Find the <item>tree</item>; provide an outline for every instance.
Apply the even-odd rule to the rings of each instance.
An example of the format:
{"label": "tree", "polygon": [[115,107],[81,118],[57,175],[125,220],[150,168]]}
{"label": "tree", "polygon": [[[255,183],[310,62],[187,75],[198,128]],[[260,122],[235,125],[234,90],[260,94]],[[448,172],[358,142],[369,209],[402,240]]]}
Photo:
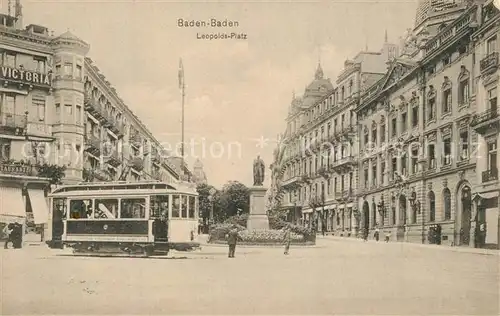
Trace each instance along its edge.
{"label": "tree", "polygon": [[225,219],[231,216],[237,215],[239,210],[243,213],[249,213],[249,190],[246,186],[239,182],[235,181],[231,181],[224,185],[221,191],[219,203],[220,203],[220,213],[224,219]]}
{"label": "tree", "polygon": [[50,184],[62,184],[62,179],[64,178],[65,174],[66,166],[51,165],[44,163],[46,164],[37,165],[36,167],[38,172],[38,176],[40,177],[49,178],[50,180]]}
{"label": "tree", "polygon": [[[212,202],[216,202],[214,201],[210,201],[209,197],[210,193],[209,193],[211,189],[213,189],[217,191],[213,186],[206,184],[202,183],[197,185],[197,191],[199,195],[199,207],[200,215],[202,218],[205,226],[208,222],[209,217],[210,219],[210,214],[212,207]],[[217,196],[217,192],[214,196],[215,199]],[[215,204],[214,206],[214,214],[215,212]]]}

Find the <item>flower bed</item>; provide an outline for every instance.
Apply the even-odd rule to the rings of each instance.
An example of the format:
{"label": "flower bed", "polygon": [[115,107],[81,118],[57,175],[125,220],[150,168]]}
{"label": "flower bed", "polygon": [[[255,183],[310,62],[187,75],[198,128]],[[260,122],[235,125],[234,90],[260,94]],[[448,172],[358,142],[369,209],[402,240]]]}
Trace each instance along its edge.
{"label": "flower bed", "polygon": [[[226,223],[223,224],[213,225],[210,230],[209,238],[208,242],[216,244],[227,244],[226,235],[233,227],[238,229],[238,233],[242,240],[237,243],[244,245],[284,245],[284,230],[280,229],[258,230],[248,230],[241,225]],[[291,244],[300,245],[315,245],[315,235],[309,229],[299,226],[293,225],[289,225],[291,228]]]}

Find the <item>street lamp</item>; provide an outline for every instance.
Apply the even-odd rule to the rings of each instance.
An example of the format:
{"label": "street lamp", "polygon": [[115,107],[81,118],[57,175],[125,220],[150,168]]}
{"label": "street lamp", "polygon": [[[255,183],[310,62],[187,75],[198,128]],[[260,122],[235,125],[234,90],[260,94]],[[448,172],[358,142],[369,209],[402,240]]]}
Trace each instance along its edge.
{"label": "street lamp", "polygon": [[217,191],[213,188],[212,187],[209,191],[209,195],[208,198],[210,202],[211,206],[210,212],[209,223],[210,224],[212,224],[214,221],[214,196],[216,192]]}

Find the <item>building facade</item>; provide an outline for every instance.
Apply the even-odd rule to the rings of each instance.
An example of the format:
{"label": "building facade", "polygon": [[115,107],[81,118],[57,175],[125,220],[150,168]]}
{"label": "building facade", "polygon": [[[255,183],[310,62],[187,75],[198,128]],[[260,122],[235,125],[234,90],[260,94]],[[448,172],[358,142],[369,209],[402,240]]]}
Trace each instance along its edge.
{"label": "building facade", "polygon": [[358,227],[357,205],[356,201],[358,144],[356,119],[353,109],[358,106],[361,93],[372,83],[381,78],[386,70],[386,63],[388,59],[397,55],[397,47],[386,42],[380,52],[361,52],[352,59],[345,62],[344,68],[339,75],[334,86],[329,80],[325,81],[322,69],[319,65],[314,80],[306,89],[303,98],[293,98],[287,120],[287,127],[283,141],[284,153],[278,168],[273,168],[273,172],[282,174],[280,181],[282,198],[281,207],[289,210],[289,220],[296,223],[301,222],[305,225],[315,227],[320,230],[346,235],[356,234]]}
{"label": "building facade", "polygon": [[[496,71],[495,65],[486,70],[487,56],[496,52],[493,31],[488,38],[474,41],[477,32],[487,32],[488,18],[485,11],[493,15],[497,14],[491,2],[483,4],[457,3],[439,11],[439,16],[417,14],[415,30],[407,36],[401,57],[393,61],[386,76],[374,85],[361,98],[361,105],[356,109],[359,121],[361,185],[358,196],[358,204],[361,211],[362,229],[372,236],[375,229],[382,229],[395,240],[413,242],[471,246],[492,245],[498,247],[498,179],[495,175],[498,164],[496,153],[498,133],[498,127],[476,114],[479,109],[488,113],[496,112],[496,82],[481,82],[490,74]],[[481,124],[492,127],[483,129]],[[484,59],[482,69],[480,59]]]}
{"label": "building facade", "polygon": [[295,222],[299,218],[307,225],[313,217],[318,228],[325,224],[327,230],[346,235],[365,235],[371,239],[377,229],[393,240],[423,243],[435,243],[461,246],[498,248],[500,235],[498,166],[500,162],[498,153],[500,117],[497,102],[499,61],[498,52],[499,12],[492,1],[442,1],[420,0],[418,6],[414,25],[402,38],[399,48],[386,43],[377,58],[365,52],[345,63],[334,87],[328,86],[324,94],[306,105],[303,98],[293,98],[287,119],[287,128],[272,165],[274,190],[282,208],[289,209],[289,219]]}
{"label": "building facade", "polygon": [[45,26],[30,24],[24,28],[21,2],[17,0],[13,9],[7,14],[0,14],[0,46],[1,58],[0,81],[0,207],[1,223],[18,219],[23,222],[26,215],[34,217],[35,224],[44,224],[47,220],[47,210],[44,195],[50,180],[41,176],[39,165],[66,167],[63,183],[74,183],[85,181],[138,180],[151,179],[171,182],[180,180],[183,170],[175,166],[169,153],[124,103],[115,90],[87,55],[90,48],[88,44],[69,32],[54,37]]}

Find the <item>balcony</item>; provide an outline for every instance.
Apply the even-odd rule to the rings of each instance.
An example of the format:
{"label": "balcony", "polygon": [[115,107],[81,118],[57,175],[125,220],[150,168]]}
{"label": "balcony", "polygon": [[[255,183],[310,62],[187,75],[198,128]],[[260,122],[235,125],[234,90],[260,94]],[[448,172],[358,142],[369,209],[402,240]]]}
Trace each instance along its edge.
{"label": "balcony", "polygon": [[143,159],[139,157],[136,157],[131,160],[131,167],[137,171],[142,171],[144,168],[144,161]]}
{"label": "balcony", "polygon": [[498,133],[500,117],[498,108],[494,109],[489,109],[481,113],[474,116],[471,123],[471,127],[475,129],[476,132],[483,135],[491,131]]}
{"label": "balcony", "polygon": [[492,170],[487,170],[482,172],[482,183],[498,180],[498,169],[490,169]]}
{"label": "balcony", "polygon": [[52,137],[52,126],[47,124],[43,122],[28,122],[27,127],[27,134],[31,136],[48,137]]}
{"label": "balcony", "polygon": [[86,135],[85,140],[85,151],[86,151],[92,155],[97,157],[100,156],[101,152],[101,142],[99,138],[91,134],[90,135]]}
{"label": "balcony", "polygon": [[498,67],[499,59],[499,53],[497,52],[493,52],[488,55],[480,61],[480,69],[481,75],[485,75],[495,71]]}
{"label": "balcony", "polygon": [[139,134],[140,133],[136,133],[131,135],[129,141],[132,145],[138,149],[140,148],[142,144],[142,140]]}
{"label": "balcony", "polygon": [[357,163],[353,156],[346,156],[332,163],[331,167],[335,170],[334,171],[338,173],[349,172],[356,164]]}
{"label": "balcony", "polygon": [[301,179],[301,177],[299,176],[293,176],[282,182],[282,187],[284,188],[291,187],[295,186],[300,185]]}
{"label": "balcony", "polygon": [[151,160],[153,164],[160,166],[162,161],[161,162],[161,158],[157,153],[153,153],[152,156]]}
{"label": "balcony", "polygon": [[162,181],[163,177],[163,175],[161,171],[157,170],[153,170],[151,176],[154,179],[160,181]]}
{"label": "balcony", "polygon": [[122,159],[115,146],[108,146],[110,145],[103,147],[103,154],[105,162],[114,167],[118,167],[122,163]]}
{"label": "balcony", "polygon": [[37,176],[38,173],[36,167],[32,165],[29,165],[18,162],[6,161],[2,162],[0,162],[0,176]]}
{"label": "balcony", "polygon": [[345,126],[341,127],[340,132],[339,130],[339,135],[345,138],[346,139],[350,139],[350,137],[352,137],[355,132],[355,126],[351,125],[347,125],[349,126]]}
{"label": "balcony", "polygon": [[84,109],[89,112],[92,116],[102,123],[106,122],[108,118],[108,116],[105,110],[100,103],[100,102],[93,97],[85,96],[84,101]]}
{"label": "balcony", "polygon": [[25,136],[26,134],[27,124],[26,115],[13,114],[7,113],[0,113],[0,134],[18,136]]}

